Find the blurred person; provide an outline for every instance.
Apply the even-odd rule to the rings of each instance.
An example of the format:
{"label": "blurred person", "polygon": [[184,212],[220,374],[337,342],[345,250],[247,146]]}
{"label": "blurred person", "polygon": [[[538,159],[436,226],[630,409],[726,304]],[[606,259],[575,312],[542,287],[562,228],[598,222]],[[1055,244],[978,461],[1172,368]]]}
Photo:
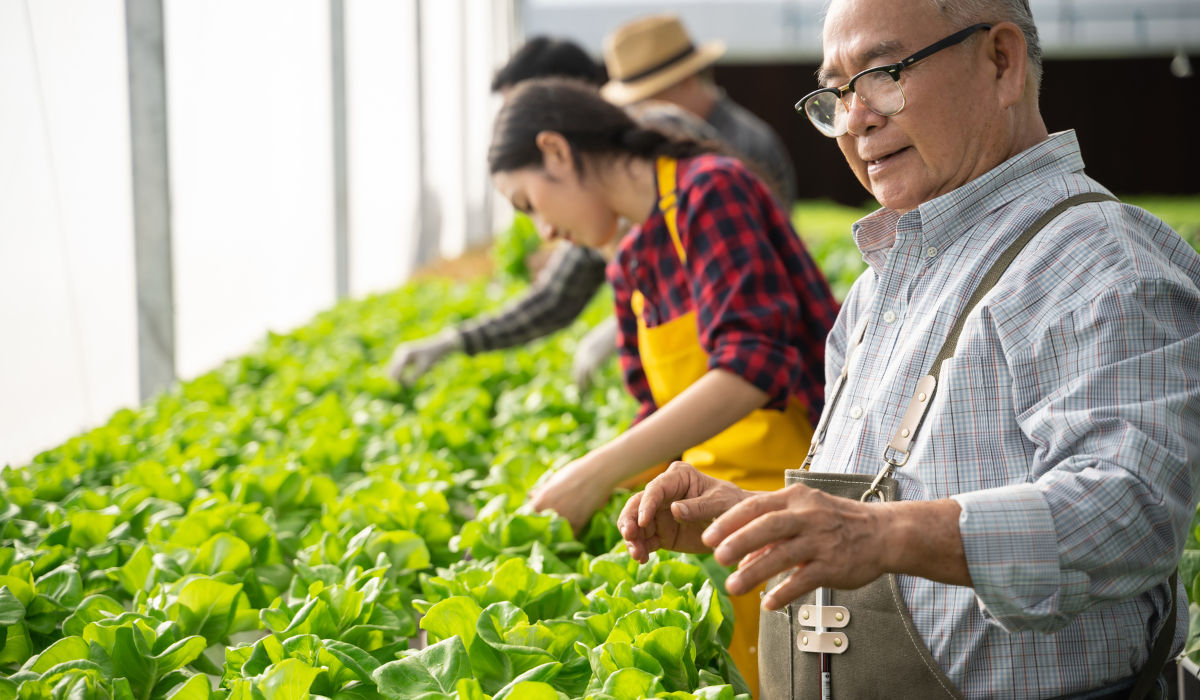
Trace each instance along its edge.
{"label": "blurred person", "polygon": [[607,36],[604,43],[604,58],[610,80],[602,87],[602,94],[609,101],[622,107],[646,100],[655,100],[673,103],[693,113],[713,126],[727,145],[750,161],[756,163],[776,185],[786,212],[790,212],[798,193],[794,166],[781,139],[771,127],[751,112],[735,102],[713,81],[712,66],[726,51],[725,42],[717,40],[696,46],[688,35],[679,18],[668,13],[640,18],[619,27]]}
{"label": "blurred person", "polygon": [[[598,290],[604,285],[606,261],[602,253],[585,247],[563,244],[554,247],[549,258],[529,289],[496,313],[469,320],[433,336],[399,344],[388,362],[388,373],[394,380],[413,383],[448,353],[459,351],[473,354],[517,346],[551,334],[569,326],[585,309]],[[496,74],[492,83],[493,92],[505,95],[521,82],[536,78],[554,76],[576,79],[592,85],[601,85],[603,70],[574,42],[547,37],[535,37],[526,42]],[[615,322],[606,319],[581,340],[574,363],[573,374],[575,382],[585,387],[591,376],[615,350]]]}
{"label": "blurred person", "polygon": [[679,462],[632,498],[617,523],[635,560],[659,548],[714,553],[718,563],[740,567],[725,583],[731,595],[771,582],[761,619],[760,676],[763,700],[784,700],[826,688],[842,698],[1132,699],[1165,698],[1160,672],[1188,637],[1188,602],[1177,569],[1196,511],[1200,469],[1200,256],[1163,222],[1138,207],[1123,205],[1087,175],[1074,131],[1049,134],[1038,106],[1042,51],[1028,0],[834,0],[825,19],[819,87],[796,104],[823,135],[836,139],[852,171],[883,207],[853,225],[854,238],[869,266],[850,291],[826,346],[827,405],[806,459],[796,455],[785,490],[758,494]]}
{"label": "blurred person", "polygon": [[591,84],[600,84],[603,79],[603,71],[581,47],[571,41],[540,36],[528,40],[494,76],[491,86],[492,92],[505,96],[519,83],[534,78],[555,76],[578,79]]}
{"label": "blurred person", "polygon": [[[605,282],[606,259],[603,252],[561,242],[552,248],[549,259],[528,291],[494,314],[472,319],[433,336],[399,344],[389,360],[388,372],[395,380],[412,383],[446,355],[457,350],[470,354],[507,348],[527,343],[566,328],[578,317]],[[494,77],[492,90],[505,95],[521,82],[537,77],[558,76],[577,79],[593,85],[600,85],[602,70],[576,43],[541,36],[528,41]],[[702,141],[719,141],[723,137],[710,123],[671,103],[651,100],[629,107],[637,120],[673,137]],[[600,322],[581,339],[575,351],[571,373],[573,382],[582,389],[590,384],[592,376],[616,350],[617,323],[614,317]]]}
{"label": "blurred person", "polygon": [[[524,83],[513,90],[498,116],[488,162],[497,190],[532,220],[547,241],[563,239],[589,248],[618,248],[608,273],[614,292],[621,363],[627,387],[641,405],[634,425],[619,437],[551,474],[530,494],[531,507],[556,510],[578,531],[605,502],[617,485],[681,454],[708,473],[759,491],[782,488],[784,469],[808,446],[823,399],[823,343],[838,306],[777,198],[746,164],[692,141],[679,141],[642,126],[592,88],[572,81],[544,79]],[[755,669],[758,597],[753,592],[733,599],[738,617],[730,650],[740,669]],[[622,218],[635,224],[626,234],[619,223]]]}

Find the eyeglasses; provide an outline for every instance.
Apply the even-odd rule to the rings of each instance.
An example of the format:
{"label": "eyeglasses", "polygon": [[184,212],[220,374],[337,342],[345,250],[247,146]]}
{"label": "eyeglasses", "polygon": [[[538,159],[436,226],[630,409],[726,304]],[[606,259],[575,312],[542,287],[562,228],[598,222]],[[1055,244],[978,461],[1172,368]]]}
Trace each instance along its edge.
{"label": "eyeglasses", "polygon": [[818,130],[827,137],[836,138],[848,133],[849,107],[845,99],[846,93],[852,92],[870,109],[878,115],[889,117],[897,114],[905,108],[905,95],[899,81],[901,73],[904,69],[942,50],[961,43],[978,31],[991,29],[991,24],[981,23],[969,27],[947,37],[913,54],[897,63],[879,66],[862,71],[856,75],[844,86],[819,89],[802,98],[795,106],[796,111],[804,113]]}

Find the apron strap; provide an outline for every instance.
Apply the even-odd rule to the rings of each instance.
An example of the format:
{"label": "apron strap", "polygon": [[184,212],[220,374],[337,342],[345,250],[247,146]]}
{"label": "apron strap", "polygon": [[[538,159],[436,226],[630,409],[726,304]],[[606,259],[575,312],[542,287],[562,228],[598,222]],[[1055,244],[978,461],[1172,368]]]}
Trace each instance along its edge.
{"label": "apron strap", "polygon": [[678,230],[677,211],[678,202],[677,181],[677,160],[664,156],[657,160],[657,176],[659,196],[658,209],[663,212],[666,224],[678,256],[681,262],[686,266],[687,256]]}
{"label": "apron strap", "polygon": [[1149,697],[1169,659],[1174,642],[1177,613],[1178,568],[1169,577],[1169,584],[1171,595],[1171,605],[1170,612],[1160,629],[1147,662],[1140,673],[1137,682],[1129,696],[1130,700],[1144,700]]}
{"label": "apron strap", "polygon": [[[1115,197],[1101,193],[1081,193],[1063,200],[1042,215],[1008,246],[987,272],[964,306],[947,337],[928,374],[918,382],[917,388],[891,442],[885,448],[883,458],[891,467],[903,466],[908,459],[910,446],[915,439],[924,417],[936,391],[943,362],[953,357],[960,336],[969,315],[998,282],[1011,264],[1033,238],[1049,223],[1071,207],[1090,203],[1118,201]],[[901,457],[897,459],[891,456],[893,452]]]}

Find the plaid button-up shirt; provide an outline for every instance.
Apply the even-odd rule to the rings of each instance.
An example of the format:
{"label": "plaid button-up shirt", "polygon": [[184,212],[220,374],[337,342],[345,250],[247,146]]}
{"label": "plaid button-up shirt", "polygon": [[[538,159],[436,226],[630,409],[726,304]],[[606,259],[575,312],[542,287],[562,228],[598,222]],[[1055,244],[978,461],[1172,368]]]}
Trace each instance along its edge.
{"label": "plaid button-up shirt", "polygon": [[[896,470],[904,501],[954,497],[963,508],[959,525],[975,590],[901,576],[900,586],[921,636],[943,669],[968,698],[1050,698],[1110,684],[1139,672],[1172,602],[1166,581],[1177,565],[1200,493],[1200,257],[1164,223],[1140,208],[1115,203],[1076,206],[1054,220],[1034,238],[967,320],[953,357],[942,366],[940,384],[907,465]],[[927,374],[954,320],[993,261],[1034,219],[1071,194],[1106,191],[1086,176],[1074,132],[1063,132],[1015,157],[970,183],[904,215],[882,209],[854,225],[854,236],[869,266],[849,295],[828,341],[826,377],[836,378],[846,357],[849,332],[865,313],[871,318],[813,471],[874,474],[920,378]],[[1188,629],[1187,601],[1181,581],[1174,650],[1179,651]]]}
{"label": "plaid button-up shirt", "polygon": [[628,389],[642,403],[638,421],[656,409],[638,352],[637,321],[630,305],[633,292],[640,289],[646,300],[644,315],[651,328],[695,310],[700,343],[709,356],[709,369],[722,369],[741,377],[769,395],[768,409],[783,409],[792,395],[806,405],[814,425],[824,403],[824,340],[839,310],[826,282],[770,190],[737,159],[705,154],[678,163],[678,229],[688,258],[686,267],[681,263],[662,212],[657,210],[639,227],[627,234],[607,272],[615,295],[620,357]]}

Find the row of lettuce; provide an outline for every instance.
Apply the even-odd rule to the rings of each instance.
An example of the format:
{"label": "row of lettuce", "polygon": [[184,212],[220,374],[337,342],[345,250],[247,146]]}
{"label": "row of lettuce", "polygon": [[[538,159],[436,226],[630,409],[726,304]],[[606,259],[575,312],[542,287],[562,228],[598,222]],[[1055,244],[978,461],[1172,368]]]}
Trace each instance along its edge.
{"label": "row of lettuce", "polygon": [[521,502],[541,475],[623,430],[634,412],[613,366],[586,392],[567,381],[568,360],[581,333],[606,314],[609,300],[599,299],[572,330],[523,349],[447,360],[410,389],[388,381],[381,368],[394,344],[495,307],[516,288],[516,282],[460,284],[427,281],[387,295],[342,304],[291,334],[269,336],[258,350],[196,380],[175,387],[138,410],[121,411],[107,424],[0,475],[0,700],[300,700],[314,696],[336,700],[539,700],[733,699],[747,689],[726,651],[733,623],[720,568],[692,556],[657,555],[642,566],[624,554],[614,522],[625,497],[618,494],[577,538],[562,518],[529,512]]}

